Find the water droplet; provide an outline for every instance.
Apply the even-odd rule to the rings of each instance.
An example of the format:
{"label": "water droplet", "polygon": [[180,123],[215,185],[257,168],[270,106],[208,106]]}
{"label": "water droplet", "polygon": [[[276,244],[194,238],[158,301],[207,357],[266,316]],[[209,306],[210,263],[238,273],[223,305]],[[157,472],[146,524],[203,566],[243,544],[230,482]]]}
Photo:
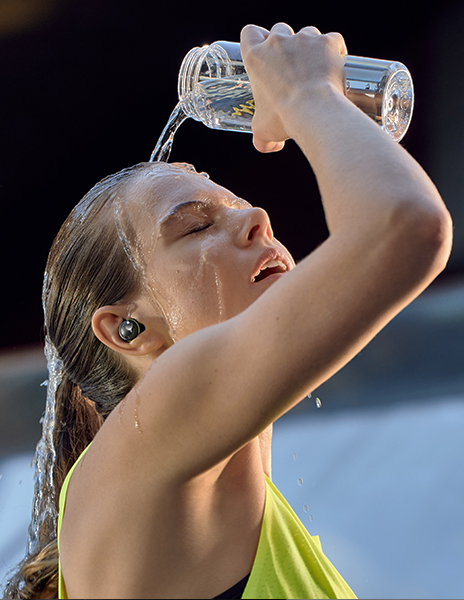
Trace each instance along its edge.
{"label": "water droplet", "polygon": [[309,512],[309,508],[308,505],[304,504],[306,505],[303,506],[304,512]]}
{"label": "water droplet", "polygon": [[313,522],[314,520],[314,516],[312,515],[310,515],[310,521]]}
{"label": "water droplet", "polygon": [[136,430],[140,433],[142,433],[142,430],[140,425],[139,414],[138,410],[139,410],[140,401],[140,397],[137,389],[134,389],[134,390],[136,397],[134,408],[134,418],[135,426]]}
{"label": "water droplet", "polygon": [[303,478],[298,478],[298,485],[302,486],[303,484]]}
{"label": "water droplet", "polygon": [[296,460],[297,459],[297,455],[295,452],[293,455],[293,460]]}
{"label": "water droplet", "polygon": [[124,404],[125,400],[123,400],[119,403],[118,410],[118,422],[121,423],[123,414],[124,412]]}
{"label": "water droplet", "polygon": [[223,321],[224,310],[222,296],[221,284],[219,280],[217,273],[215,269],[215,281],[217,296],[218,304],[219,316],[218,314],[219,322]]}
{"label": "water droplet", "polygon": [[135,427],[141,434],[140,422],[138,416],[137,406],[136,408],[135,406],[134,413]]}
{"label": "water droplet", "polygon": [[40,384],[40,387],[47,387],[48,385],[48,380],[49,379],[45,380]]}
{"label": "water droplet", "polygon": [[316,484],[315,481],[312,481],[312,485],[314,488]]}
{"label": "water droplet", "polygon": [[317,408],[321,408],[321,406],[322,404],[320,399],[318,398],[315,399],[316,406]]}

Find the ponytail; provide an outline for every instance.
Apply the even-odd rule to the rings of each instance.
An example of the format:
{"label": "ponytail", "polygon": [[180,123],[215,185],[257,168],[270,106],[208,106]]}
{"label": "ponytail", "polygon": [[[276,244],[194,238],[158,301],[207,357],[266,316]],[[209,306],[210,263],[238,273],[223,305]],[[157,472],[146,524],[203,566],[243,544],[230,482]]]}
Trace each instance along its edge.
{"label": "ponytail", "polygon": [[[65,375],[57,391],[56,403],[55,424],[53,435],[53,441],[56,453],[53,477],[55,489],[60,490],[67,474],[80,455],[94,438],[103,423],[103,418],[97,411],[93,402],[83,396],[78,385],[72,383]],[[57,493],[57,502],[60,497]]]}
{"label": "ponytail", "polygon": [[6,599],[49,599],[58,598],[58,552],[57,539],[55,538],[44,547],[31,554],[27,555],[22,561],[14,574],[6,584],[3,597]]}

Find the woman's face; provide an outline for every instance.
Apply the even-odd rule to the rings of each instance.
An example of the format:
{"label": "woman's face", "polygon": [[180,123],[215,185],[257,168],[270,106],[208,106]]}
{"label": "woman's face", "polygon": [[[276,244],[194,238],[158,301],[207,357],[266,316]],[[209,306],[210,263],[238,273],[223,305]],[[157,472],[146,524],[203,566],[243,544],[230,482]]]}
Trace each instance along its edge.
{"label": "woman's face", "polygon": [[[134,228],[139,232],[134,250],[135,260],[155,301],[157,309],[166,320],[171,337],[176,341],[197,330],[233,317],[248,307],[274,282],[295,265],[289,252],[274,238],[267,213],[251,205],[202,175],[179,168],[179,172],[163,174],[144,174],[130,190],[129,214]],[[120,217],[125,213],[125,209],[119,212]]]}

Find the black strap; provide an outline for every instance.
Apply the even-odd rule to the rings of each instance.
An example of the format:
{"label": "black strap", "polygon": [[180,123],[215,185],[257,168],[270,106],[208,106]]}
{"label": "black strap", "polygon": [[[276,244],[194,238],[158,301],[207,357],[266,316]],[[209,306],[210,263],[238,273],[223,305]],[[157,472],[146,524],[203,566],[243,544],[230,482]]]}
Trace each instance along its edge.
{"label": "black strap", "polygon": [[249,578],[250,574],[228,589],[224,592],[214,598],[213,600],[226,600],[241,599]]}

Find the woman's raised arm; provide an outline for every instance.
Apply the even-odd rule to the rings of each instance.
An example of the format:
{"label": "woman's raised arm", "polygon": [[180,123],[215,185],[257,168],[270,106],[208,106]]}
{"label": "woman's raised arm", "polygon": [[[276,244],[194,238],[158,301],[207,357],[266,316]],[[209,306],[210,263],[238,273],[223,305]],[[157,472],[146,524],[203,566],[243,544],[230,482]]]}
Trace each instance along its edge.
{"label": "woman's raised arm", "polygon": [[[279,151],[286,139],[293,138],[304,152],[317,177],[330,234],[323,244],[271,286],[246,309],[225,322],[201,330],[181,340],[155,361],[129,402],[136,403],[140,393],[149,399],[140,405],[140,421],[151,421],[156,429],[155,444],[168,473],[176,471],[187,477],[209,468],[239,449],[352,359],[400,310],[424,290],[445,266],[451,247],[451,220],[433,183],[415,160],[347,99],[344,93],[343,68],[344,41],[339,34],[320,35],[312,26],[296,34],[285,24],[277,24],[270,32],[254,26],[247,26],[242,33],[242,51],[257,105],[253,126],[255,146],[262,151]],[[292,210],[292,198],[287,198],[288,210]]]}

